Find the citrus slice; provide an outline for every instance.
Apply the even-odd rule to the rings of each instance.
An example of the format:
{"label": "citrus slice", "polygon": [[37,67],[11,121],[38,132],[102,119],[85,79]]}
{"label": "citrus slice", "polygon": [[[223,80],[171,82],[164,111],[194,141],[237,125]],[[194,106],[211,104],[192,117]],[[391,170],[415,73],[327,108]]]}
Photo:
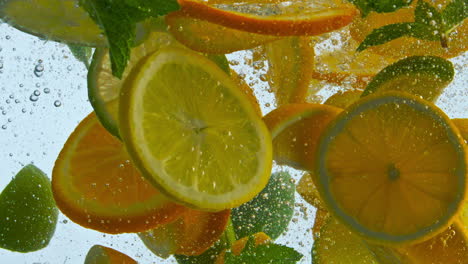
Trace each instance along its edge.
{"label": "citrus slice", "polygon": [[42,38],[76,44],[95,46],[103,46],[107,45],[107,41],[99,28],[89,16],[87,12],[78,5],[78,1],[74,0],[6,0],[0,2],[0,17],[5,21],[16,28],[30,34],[38,36]]}
{"label": "citrus slice", "polygon": [[[237,256],[241,254],[245,247],[249,239],[249,237],[244,237],[232,243],[231,250],[232,254]],[[254,240],[255,246],[263,245],[266,244],[271,243],[271,238],[266,234],[262,232],[259,232],[252,235],[252,236]],[[226,250],[225,250],[218,255],[214,264],[224,264],[225,262],[225,256]]]}
{"label": "citrus slice", "polygon": [[118,112],[119,102],[118,100],[121,88],[124,84],[127,78],[132,78],[131,71],[139,67],[139,63],[142,59],[158,50],[162,47],[169,46],[181,46],[175,39],[168,34],[163,32],[152,32],[142,44],[132,49],[130,58],[121,79],[116,78],[112,74],[109,52],[107,48],[99,48],[95,50],[90,68],[88,72],[88,93],[89,99],[101,123],[109,132],[115,136],[119,136],[118,125]]}
{"label": "citrus slice", "polygon": [[49,178],[39,169],[33,165],[28,165],[21,169],[0,194],[0,247],[8,250],[25,253],[39,250],[47,246],[52,238],[56,228],[58,213],[53,197]]}
{"label": "citrus slice", "polygon": [[101,125],[93,113],[82,121],[68,139],[58,157],[53,170],[52,181],[52,188],[55,199],[60,210],[73,221],[85,227],[108,233],[140,232],[174,220],[183,212],[185,208],[172,202],[166,198],[144,179],[130,161],[123,144],[105,130]]}
{"label": "citrus slice", "polygon": [[454,74],[454,69],[451,62],[439,57],[429,56],[413,56],[401,60],[388,66],[378,73],[367,86],[361,96],[365,96],[377,92],[381,92],[391,90],[398,90],[407,92],[419,96],[424,99],[430,101],[435,101],[439,96],[447,85],[453,80]]}
{"label": "citrus slice", "polygon": [[128,256],[114,249],[99,245],[93,245],[88,252],[84,263],[87,264],[137,264],[137,262]]}
{"label": "citrus slice", "polygon": [[312,263],[317,264],[327,264],[331,263],[338,264],[378,264],[380,263],[375,256],[367,247],[365,243],[361,238],[350,231],[343,225],[333,218],[329,218],[320,230],[320,234],[315,241],[312,250]]}
{"label": "citrus slice", "polygon": [[310,81],[312,77],[314,58],[314,50],[310,42],[310,38],[302,37],[290,37],[281,40],[275,41],[266,45],[265,48],[269,67],[267,76],[270,87],[274,92],[276,97],[277,105],[281,105],[289,103],[301,103],[305,101]]}
{"label": "citrus slice", "polygon": [[324,103],[324,104],[333,106],[344,109],[346,108],[358,100],[359,100],[362,94],[362,90],[349,90],[347,91],[340,91],[334,94],[327,99]]}
{"label": "citrus slice", "polygon": [[120,122],[121,134],[133,159],[146,177],[165,194],[191,207],[209,210],[220,210],[235,207],[252,199],[267,183],[270,175],[272,163],[271,137],[266,127],[248,98],[228,75],[218,68],[214,63],[202,56],[184,49],[166,48],[151,56],[144,64],[131,85],[125,87],[121,95]]}
{"label": "citrus slice", "polygon": [[393,91],[365,97],[343,111],[322,135],[316,157],[316,184],[322,199],[330,212],[353,231],[378,244],[388,244],[399,245],[419,242],[430,238],[440,232],[448,226],[458,212],[465,198],[466,192],[467,159],[462,140],[453,124],[441,110],[431,103],[406,93]]}
{"label": "citrus slice", "polygon": [[[291,5],[279,8],[277,2],[267,7],[256,4],[250,6],[242,5],[235,5],[228,1],[224,4],[218,5],[209,5],[201,0],[180,0],[181,10],[176,12],[182,12],[196,18],[206,20],[223,26],[258,34],[262,34],[278,36],[318,35],[338,29],[350,23],[357,12],[354,6],[345,4],[341,5],[331,6],[334,1],[325,1],[327,5],[313,5],[313,3],[291,2],[281,1]],[[270,14],[264,15],[255,13],[256,10],[264,10],[266,9],[271,10]],[[273,12],[278,10],[280,14]]]}
{"label": "citrus slice", "polygon": [[456,119],[452,119],[452,121],[457,127],[462,137],[464,138],[466,144],[467,143],[468,145],[468,118],[454,118]]}
{"label": "citrus slice", "polygon": [[196,51],[207,53],[220,54],[224,54],[246,49],[250,49],[268,42],[270,42],[278,39],[280,37],[274,36],[257,34],[244,31],[227,27],[201,19],[194,18],[183,12],[172,12],[166,16],[166,23],[170,26],[169,30],[175,38],[186,46]]}
{"label": "citrus slice", "polygon": [[159,257],[166,258],[173,254],[177,254],[191,256],[200,255],[211,247],[220,237],[223,233],[227,225],[230,214],[230,210],[225,210],[214,213],[191,210],[187,209],[179,219],[171,223],[157,227],[149,231],[138,234],[140,238],[148,248]]}
{"label": "citrus slice", "polygon": [[254,109],[259,117],[262,117],[262,112],[260,106],[252,88],[248,85],[242,77],[233,70],[231,68],[230,73],[231,77],[240,89],[248,98],[254,108]]}
{"label": "citrus slice", "polygon": [[314,167],[315,154],[319,139],[326,126],[337,116],[341,109],[326,105],[316,104],[307,104],[288,104],[274,110],[265,116],[264,120],[270,130],[273,140],[273,152],[274,160],[280,165],[287,165],[297,169],[313,171]]}
{"label": "citrus slice", "polygon": [[[331,33],[331,37],[316,41],[315,46],[315,50],[316,54],[313,78],[318,80],[322,80],[332,84],[343,85],[349,86],[353,88],[364,89],[371,79],[381,70],[388,65],[395,61],[394,59],[387,56],[380,55],[367,50],[360,52],[356,52],[359,43],[351,38],[348,28]],[[335,45],[330,46],[330,42]]]}
{"label": "citrus slice", "polygon": [[[384,44],[368,48],[372,52],[397,59],[400,59],[409,56],[437,56],[446,58],[450,58],[458,56],[468,49],[468,21],[466,18],[462,23],[453,30],[449,35],[448,48],[443,48],[440,42],[425,40],[409,37],[402,37],[391,41]],[[350,27],[351,36],[360,43],[375,29],[391,24],[409,22],[415,22],[414,11],[418,1],[413,1],[411,6],[403,8],[391,13],[381,13],[371,12],[367,17],[356,17]],[[445,8],[446,5],[452,1],[446,0],[435,0],[429,4],[439,11]]]}

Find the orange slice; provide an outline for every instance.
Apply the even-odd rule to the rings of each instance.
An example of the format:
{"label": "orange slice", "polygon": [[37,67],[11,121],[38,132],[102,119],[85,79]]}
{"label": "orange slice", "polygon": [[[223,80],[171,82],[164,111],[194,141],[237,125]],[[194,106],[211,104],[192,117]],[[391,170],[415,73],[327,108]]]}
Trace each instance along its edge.
{"label": "orange slice", "polygon": [[310,38],[302,37],[291,37],[269,43],[265,47],[269,68],[267,76],[270,87],[274,92],[278,106],[289,103],[300,103],[304,102],[308,91],[310,81],[312,77],[314,58],[314,50],[310,42]]}
{"label": "orange slice", "polygon": [[179,219],[169,224],[163,225],[149,231],[138,234],[140,238],[151,251],[158,256],[166,258],[173,254],[192,256],[201,254],[212,246],[220,237],[223,233],[227,225],[230,215],[231,210],[226,210],[214,213],[193,210],[187,209]]}
{"label": "orange slice", "polygon": [[363,91],[361,90],[350,90],[346,91],[340,91],[336,93],[327,99],[324,103],[325,104],[334,106],[340,108],[344,109],[346,108],[358,100],[359,100]]}
{"label": "orange slice", "polygon": [[[447,58],[451,58],[459,55],[468,49],[468,19],[465,19],[462,23],[453,30],[448,36],[448,48],[443,48],[440,42],[436,41],[423,40],[410,37],[402,37],[391,41],[384,44],[368,48],[371,51],[382,55],[399,59],[409,56],[422,55],[427,56],[432,55]],[[350,27],[351,34],[354,39],[360,43],[375,29],[391,24],[407,22],[414,22],[414,11],[418,1],[414,1],[410,7],[403,8],[391,13],[380,13],[372,12],[364,18],[360,17],[356,17]],[[436,0],[429,3],[438,10],[444,9],[447,4],[452,0]]]}
{"label": "orange slice", "polygon": [[[351,5],[341,5],[331,6],[334,1],[326,1],[326,6],[315,6],[310,3],[303,3],[302,1],[292,2],[282,1],[278,3],[289,3],[289,7],[285,6],[281,7],[280,14],[275,13],[279,8],[277,2],[266,7],[259,4],[251,5],[234,5],[230,0],[221,5],[210,5],[201,0],[179,0],[181,7],[180,12],[187,14],[195,18],[202,19],[224,26],[253,33],[280,36],[317,35],[332,31],[347,25],[351,22],[354,16],[358,13],[355,7]],[[269,14],[264,15],[253,12],[256,10],[266,10],[270,10]]]}
{"label": "orange slice", "polygon": [[174,12],[166,15],[166,22],[169,26],[169,32],[180,42],[186,46],[196,51],[215,54],[224,54],[246,49],[250,49],[268,42],[278,39],[280,37],[252,33],[227,27],[201,19],[195,18],[183,12]]}
{"label": "orange slice", "polygon": [[93,245],[88,252],[84,263],[87,264],[137,264],[137,262],[128,256],[114,249],[99,245]]}
{"label": "orange slice", "polygon": [[264,120],[272,135],[273,141],[273,155],[276,162],[280,165],[287,165],[297,169],[313,171],[314,167],[315,153],[319,139],[326,126],[337,116],[341,109],[331,106],[318,104],[288,104],[274,110],[265,116]]}
{"label": "orange slice", "polygon": [[68,139],[58,157],[55,163],[52,176],[52,188],[55,200],[60,210],[73,221],[85,227],[108,233],[140,232],[174,220],[183,212],[185,208],[172,202],[162,195],[148,182],[143,178],[135,167],[130,163],[129,158],[122,143],[107,132],[97,119],[94,112],[82,121]]}
{"label": "orange slice", "polygon": [[464,138],[466,144],[467,142],[468,144],[468,118],[454,118],[456,119],[452,119],[452,121],[457,127],[459,131],[461,136]]}

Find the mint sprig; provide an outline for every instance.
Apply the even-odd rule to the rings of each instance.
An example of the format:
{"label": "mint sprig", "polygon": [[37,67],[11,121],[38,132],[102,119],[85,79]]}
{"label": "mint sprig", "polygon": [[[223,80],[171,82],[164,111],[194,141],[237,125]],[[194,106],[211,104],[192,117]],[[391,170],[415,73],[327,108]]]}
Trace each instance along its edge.
{"label": "mint sprig", "polygon": [[413,37],[420,39],[432,41],[440,41],[442,47],[448,47],[448,42],[447,38],[448,34],[456,28],[464,19],[468,17],[467,4],[468,0],[455,0],[448,4],[444,10],[440,12],[428,3],[422,0],[419,0],[415,10],[415,21],[413,22],[391,24],[373,30],[364,40],[357,49],[357,51],[362,51],[370,47],[380,45],[404,36]]}
{"label": "mint sprig", "polygon": [[280,264],[294,264],[298,262],[303,256],[295,250],[286,246],[271,243],[255,246],[254,236],[250,236],[243,251],[237,256],[230,252],[226,252],[225,259],[225,264],[235,264],[256,263],[260,263],[265,264],[269,263]]}
{"label": "mint sprig", "polygon": [[384,13],[393,12],[403,7],[407,6],[411,4],[413,0],[348,0],[360,9],[362,16],[365,17],[372,11],[379,13]]}
{"label": "mint sprig", "polygon": [[112,71],[114,76],[121,78],[130,57],[130,50],[134,43],[136,23],[151,17],[156,17],[178,9],[179,7],[177,0],[86,0],[80,0],[80,4],[89,14],[92,19],[100,26],[107,38],[108,42]]}
{"label": "mint sprig", "polygon": [[72,53],[75,58],[79,61],[83,63],[84,63],[85,67],[88,69],[90,65],[90,61],[92,54],[92,48],[90,47],[81,46],[72,44],[68,44],[68,47]]}

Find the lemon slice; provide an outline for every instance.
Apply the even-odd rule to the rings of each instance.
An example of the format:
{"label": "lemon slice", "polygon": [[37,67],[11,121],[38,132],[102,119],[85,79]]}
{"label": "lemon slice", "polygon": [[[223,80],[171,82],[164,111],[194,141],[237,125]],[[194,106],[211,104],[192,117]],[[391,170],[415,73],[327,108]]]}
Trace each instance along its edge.
{"label": "lemon slice", "polygon": [[272,154],[271,137],[266,126],[258,115],[250,100],[227,74],[220,69],[211,61],[202,56],[184,49],[166,48],[149,57],[132,83],[124,88],[120,97],[120,121],[121,135],[133,159],[143,173],[152,183],[169,196],[191,207],[208,210],[219,210],[235,207],[252,199],[267,183],[270,175],[272,163]]}
{"label": "lemon slice", "polygon": [[93,46],[103,46],[107,45],[107,41],[99,28],[89,16],[85,10],[79,7],[78,0],[6,0],[0,2],[0,17],[8,23],[16,28],[25,32],[31,34],[47,39],[77,44]]}
{"label": "lemon slice", "polygon": [[430,102],[406,93],[392,91],[365,97],[342,112],[330,125],[322,136],[316,156],[316,183],[322,198],[329,211],[356,233],[378,244],[399,245],[419,242],[431,238],[447,227],[459,211],[466,195],[467,160],[462,139],[454,125],[443,112]]}

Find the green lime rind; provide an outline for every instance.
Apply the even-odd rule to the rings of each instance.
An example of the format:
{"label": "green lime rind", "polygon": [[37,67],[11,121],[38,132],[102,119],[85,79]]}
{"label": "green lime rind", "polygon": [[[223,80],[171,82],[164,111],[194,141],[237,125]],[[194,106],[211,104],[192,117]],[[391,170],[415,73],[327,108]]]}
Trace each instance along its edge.
{"label": "green lime rind", "polygon": [[23,253],[40,250],[48,245],[55,231],[58,215],[58,210],[55,204],[53,197],[50,180],[43,172],[33,165],[27,165],[20,171],[17,174],[5,188],[0,195],[0,247],[6,249]]}
{"label": "green lime rind", "polygon": [[[107,99],[102,94],[102,87],[98,84],[99,72],[106,60],[104,58],[108,51],[106,48],[96,48],[89,69],[87,78],[88,92],[88,98],[100,122],[106,130],[116,137],[120,139],[118,123],[118,111],[120,88],[114,87],[112,91],[111,90],[105,91]],[[224,71],[228,74],[230,73],[229,63],[225,55],[218,55],[206,54],[205,56],[214,62]],[[132,67],[121,83],[123,86],[127,80],[131,80],[138,72],[142,63],[138,63],[128,68]],[[149,56],[150,54],[142,59],[143,60]]]}
{"label": "green lime rind", "polygon": [[447,85],[453,80],[454,74],[454,68],[451,62],[442,58],[433,56],[411,56],[388,66],[378,73],[367,86],[361,96],[363,97],[376,92],[381,92],[391,90],[396,90],[408,92],[421,97],[428,101],[435,101],[439,96]]}
{"label": "green lime rind", "polygon": [[331,263],[338,264],[380,264],[375,256],[368,248],[363,240],[354,234],[333,218],[330,218],[322,227],[320,230],[320,237],[314,241],[311,256],[312,254],[312,263],[317,264],[327,264]]}
{"label": "green lime rind", "polygon": [[263,232],[273,239],[277,238],[285,231],[291,220],[294,212],[295,194],[295,185],[292,181],[291,176],[286,172],[279,172],[272,175],[267,185],[255,198],[239,207],[232,210],[231,217],[235,232],[238,239],[252,235],[259,232]]}

